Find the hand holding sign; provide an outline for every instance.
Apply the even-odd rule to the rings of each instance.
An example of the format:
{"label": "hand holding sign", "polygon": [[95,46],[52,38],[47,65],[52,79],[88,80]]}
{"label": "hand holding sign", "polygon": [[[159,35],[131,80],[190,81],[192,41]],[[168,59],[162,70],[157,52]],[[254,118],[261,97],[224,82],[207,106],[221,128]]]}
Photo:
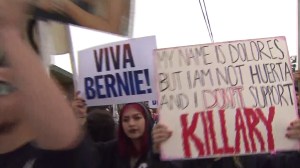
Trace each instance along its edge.
{"label": "hand holding sign", "polygon": [[291,139],[296,139],[300,140],[300,119],[296,120],[292,122],[291,123],[289,127],[288,125],[286,136],[287,137]]}
{"label": "hand holding sign", "polygon": [[160,149],[160,145],[164,142],[168,140],[171,136],[172,135],[172,131],[171,131],[167,128],[168,127],[164,125],[159,123],[160,124],[155,125],[152,131],[153,147],[153,151],[156,153],[158,153]]}
{"label": "hand holding sign", "polygon": [[81,118],[85,118],[87,114],[87,107],[84,99],[79,96],[80,95],[80,91],[77,91],[75,97],[75,98],[72,102],[72,107],[77,117]]}
{"label": "hand holding sign", "polygon": [[80,91],[77,91],[75,95],[75,97],[71,104],[76,117],[77,117],[78,120],[81,125],[85,124],[87,115],[87,105],[85,101],[81,96],[80,98]]}

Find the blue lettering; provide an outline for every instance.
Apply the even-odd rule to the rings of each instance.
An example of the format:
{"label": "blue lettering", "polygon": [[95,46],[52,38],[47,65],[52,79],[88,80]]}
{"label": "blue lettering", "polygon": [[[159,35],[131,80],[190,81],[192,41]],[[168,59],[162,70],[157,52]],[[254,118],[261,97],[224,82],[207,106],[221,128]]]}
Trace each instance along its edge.
{"label": "blue lettering", "polygon": [[122,74],[124,75],[124,79],[122,79],[122,76],[118,73],[116,74],[116,78],[118,90],[119,96],[123,96],[123,90],[125,93],[125,95],[130,95],[130,90],[128,82],[128,76],[127,74],[129,73],[125,72]]}
{"label": "blue lettering", "polygon": [[136,95],[135,90],[135,86],[134,79],[132,71],[127,72],[129,73],[129,79],[131,91],[131,95]]}
{"label": "blue lettering", "polygon": [[101,90],[103,87],[103,86],[100,81],[103,77],[102,75],[98,75],[100,76],[95,76],[96,87],[97,91],[97,97],[100,98],[106,98],[105,94],[101,94]]}
{"label": "blue lettering", "polygon": [[96,95],[96,93],[94,89],[93,88],[94,82],[92,78],[90,77],[86,77],[85,79],[84,77],[84,82],[86,97],[89,101],[89,99],[94,99]]}
{"label": "blue lettering", "polygon": [[98,98],[98,99],[105,98],[117,97],[127,95],[138,95],[142,94],[151,93],[152,91],[150,87],[150,81],[148,69],[147,69],[142,70],[130,71],[119,73],[102,75],[94,76],[94,78],[88,77],[84,78],[84,84],[86,96],[88,100]]}
{"label": "blue lettering", "polygon": [[136,85],[136,88],[137,94],[144,94],[147,92],[145,90],[141,90],[140,85],[144,83],[143,80],[141,80],[139,75],[144,73],[143,72],[142,70],[137,70],[139,71],[134,71],[134,77]]}
{"label": "blue lettering", "polygon": [[105,80],[106,90],[107,97],[110,97],[108,98],[112,97],[111,94],[112,91],[113,97],[118,97],[118,95],[116,91],[114,85],[115,87],[116,82],[115,84],[115,79],[113,75],[109,74],[107,75],[105,75],[104,82]]}

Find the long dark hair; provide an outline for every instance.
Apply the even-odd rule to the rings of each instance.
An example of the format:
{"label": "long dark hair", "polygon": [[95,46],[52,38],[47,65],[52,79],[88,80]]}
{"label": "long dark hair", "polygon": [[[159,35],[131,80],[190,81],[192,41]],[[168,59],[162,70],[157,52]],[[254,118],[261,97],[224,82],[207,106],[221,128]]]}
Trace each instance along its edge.
{"label": "long dark hair", "polygon": [[[119,141],[118,139],[118,144],[119,150],[121,157],[135,156],[141,156],[147,154],[151,149],[151,133],[153,125],[153,121],[150,115],[150,111],[142,104],[138,103],[130,103],[125,105],[124,105],[120,112],[119,126],[118,135]],[[131,108],[135,109],[140,112],[141,112],[145,120],[145,130],[141,138],[140,139],[141,143],[140,144],[140,149],[142,150],[138,151],[134,146],[133,143],[130,138],[126,135],[122,126],[122,121],[124,112]]]}

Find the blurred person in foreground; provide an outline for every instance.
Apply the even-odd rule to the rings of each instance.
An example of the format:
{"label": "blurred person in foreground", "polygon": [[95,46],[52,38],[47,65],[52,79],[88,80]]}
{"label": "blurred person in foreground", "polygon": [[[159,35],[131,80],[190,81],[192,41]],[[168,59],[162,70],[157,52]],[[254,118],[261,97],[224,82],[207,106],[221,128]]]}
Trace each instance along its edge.
{"label": "blurred person in foreground", "polygon": [[56,168],[62,167],[67,168],[86,167],[81,155],[88,148],[87,143],[84,143],[82,130],[73,112],[71,107],[53,80],[51,80],[41,62],[40,58],[24,38],[23,32],[26,21],[28,0],[0,0],[0,49],[2,53],[0,72],[0,168],[40,168],[38,167]]}

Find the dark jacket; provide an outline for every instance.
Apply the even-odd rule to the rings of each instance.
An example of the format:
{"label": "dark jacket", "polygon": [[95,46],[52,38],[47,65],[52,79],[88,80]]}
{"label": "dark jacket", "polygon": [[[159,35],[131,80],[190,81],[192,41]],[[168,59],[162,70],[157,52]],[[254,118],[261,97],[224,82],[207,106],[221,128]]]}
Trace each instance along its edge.
{"label": "dark jacket", "polygon": [[295,168],[299,168],[300,164],[300,153],[298,152],[281,152],[283,153],[271,154],[263,154],[253,155],[234,157],[226,157],[218,159],[200,159],[194,160],[178,161],[182,168]]}
{"label": "dark jacket", "polygon": [[279,152],[273,155],[268,156],[270,157],[269,167],[274,168],[299,168],[300,166],[300,152],[295,151],[293,152]]}
{"label": "dark jacket", "polygon": [[[130,168],[130,160],[129,155],[127,158],[121,157],[118,151],[118,145],[117,140],[113,140],[105,143],[97,143],[100,155],[101,168]],[[168,162],[160,161],[159,155],[149,153],[148,154],[140,157],[136,163],[134,167],[135,168],[172,168],[172,166],[170,162]]]}
{"label": "dark jacket", "polygon": [[[121,143],[117,140],[113,140],[105,143],[98,143],[98,148],[101,158],[101,168],[130,168],[130,163],[131,159],[129,155],[124,157],[125,156],[121,156],[119,146],[118,142],[119,143]],[[146,108],[144,104],[138,103],[133,103],[140,105],[144,110],[144,115],[147,125],[145,126],[145,130],[148,135],[148,141],[149,145],[146,154],[143,155],[139,157],[134,167],[135,168],[167,168],[171,167],[171,166],[170,162],[166,162],[160,161],[160,160],[159,156],[152,153],[152,146],[151,137],[153,125],[154,124],[150,111]],[[121,126],[122,125],[121,121],[122,111],[121,109],[120,116],[120,121],[119,125]],[[131,103],[127,104],[128,105]],[[130,151],[125,151],[128,152]]]}
{"label": "dark jacket", "polygon": [[182,168],[261,168],[265,167],[268,163],[268,162],[267,158],[262,157],[258,155],[251,155],[253,156],[248,155],[250,156],[234,157],[225,157],[217,159],[213,158],[207,159],[202,159],[190,160],[182,161]]}

